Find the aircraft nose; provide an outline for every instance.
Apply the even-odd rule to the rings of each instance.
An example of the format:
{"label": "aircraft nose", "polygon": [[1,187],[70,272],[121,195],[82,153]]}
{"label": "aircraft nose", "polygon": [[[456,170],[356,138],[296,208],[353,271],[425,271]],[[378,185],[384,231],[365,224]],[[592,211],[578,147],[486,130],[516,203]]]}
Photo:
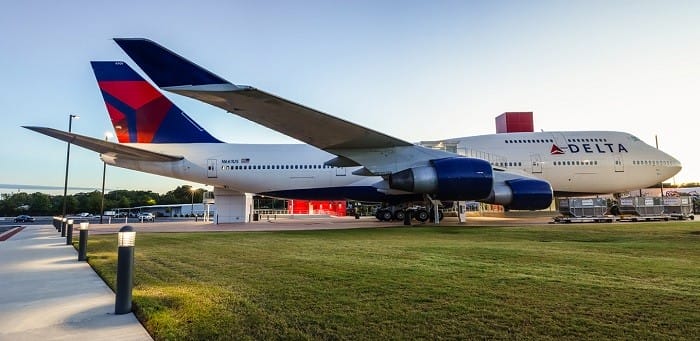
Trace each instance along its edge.
{"label": "aircraft nose", "polygon": [[667,158],[668,162],[668,164],[664,169],[664,173],[665,179],[671,178],[680,172],[682,168],[682,166],[681,162],[672,156],[668,154],[664,153]]}

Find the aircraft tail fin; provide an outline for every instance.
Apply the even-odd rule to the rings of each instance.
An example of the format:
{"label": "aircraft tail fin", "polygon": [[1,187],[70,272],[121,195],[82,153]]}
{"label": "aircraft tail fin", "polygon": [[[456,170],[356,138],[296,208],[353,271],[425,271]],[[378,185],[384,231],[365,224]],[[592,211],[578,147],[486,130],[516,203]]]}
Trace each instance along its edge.
{"label": "aircraft tail fin", "polygon": [[200,126],[125,63],[120,61],[93,61],[91,64],[117,136],[119,143],[221,143]]}

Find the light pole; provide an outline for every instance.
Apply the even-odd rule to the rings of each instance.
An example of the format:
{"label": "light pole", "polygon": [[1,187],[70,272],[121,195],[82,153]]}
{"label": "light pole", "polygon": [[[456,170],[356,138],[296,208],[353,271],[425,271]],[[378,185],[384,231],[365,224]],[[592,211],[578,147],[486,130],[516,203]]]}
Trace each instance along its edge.
{"label": "light pole", "polygon": [[[664,194],[663,181],[662,179],[660,182],[661,195],[662,199],[661,200],[663,201]],[[657,150],[659,149],[658,140],[658,135],[655,135],[655,143]],[[662,204],[663,206],[663,203]]]}
{"label": "light pole", "polygon": [[[63,205],[62,216],[64,217],[66,216],[67,202],[67,186],[68,178],[69,162],[70,148],[71,142],[70,144],[70,140],[67,144],[67,153],[66,162],[65,177],[64,184]],[[72,119],[80,119],[78,115],[69,114],[69,121],[68,132],[71,133],[72,123]]]}
{"label": "light pole", "polygon": [[190,192],[191,190],[191,199],[192,197],[191,206],[191,213],[195,218],[196,221],[196,215],[194,215],[194,211],[193,207],[194,197],[195,190],[194,187],[191,187]]}
{"label": "light pole", "polygon": [[[104,210],[104,192],[105,188],[106,168],[106,163],[103,159],[103,167],[102,188],[101,205],[100,224],[104,223],[103,222]],[[109,141],[108,140],[111,135],[112,134],[108,132],[106,133],[105,134],[105,141]]]}

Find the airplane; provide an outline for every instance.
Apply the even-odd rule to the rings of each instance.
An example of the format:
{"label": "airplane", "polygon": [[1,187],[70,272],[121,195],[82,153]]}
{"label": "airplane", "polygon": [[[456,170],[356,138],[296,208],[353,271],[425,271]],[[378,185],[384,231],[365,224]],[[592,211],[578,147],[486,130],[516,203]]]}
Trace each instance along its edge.
{"label": "airplane", "polygon": [[[278,145],[225,143],[213,137],[122,61],[91,62],[119,141],[115,143],[44,127],[24,127],[100,153],[103,161],[110,165],[212,185],[217,199],[217,211],[221,209],[218,192],[251,193],[289,199],[348,200],[390,203],[391,207],[377,215],[381,220],[402,219],[407,203],[426,200],[432,203],[470,200],[503,205],[513,210],[532,210],[549,208],[554,193],[569,195],[612,193],[651,186],[675,175],[682,168],[678,160],[627,133],[599,131],[496,134],[443,140],[441,146],[452,146],[452,150],[432,148],[398,139],[275,96],[249,86],[235,85],[150,40],[116,38],[116,42],[160,88],[208,103],[297,139],[306,143]],[[423,209],[415,218],[421,221],[427,220],[427,212]],[[234,200],[231,205],[242,205]]]}

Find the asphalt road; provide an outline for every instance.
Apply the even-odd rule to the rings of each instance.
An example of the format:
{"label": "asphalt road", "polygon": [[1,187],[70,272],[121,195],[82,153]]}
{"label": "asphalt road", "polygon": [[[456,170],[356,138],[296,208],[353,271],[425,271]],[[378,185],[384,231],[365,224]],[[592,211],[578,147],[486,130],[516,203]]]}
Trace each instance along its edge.
{"label": "asphalt road", "polygon": [[[14,221],[15,217],[0,217],[0,226],[33,225],[41,225],[52,224],[53,217],[39,216],[34,216],[35,220],[34,222],[15,223]],[[194,218],[181,218],[159,217],[155,219],[158,222],[194,222]],[[87,221],[91,224],[99,224],[99,215],[86,218],[82,217],[69,217],[69,219],[74,219],[74,222],[77,226],[78,222]],[[113,218],[111,221],[112,224],[124,224],[125,222],[132,223],[141,223],[137,218],[128,218],[128,221],[125,221],[125,218]],[[109,219],[104,216],[103,221],[104,225],[109,223]],[[202,217],[197,220],[201,221]]]}

